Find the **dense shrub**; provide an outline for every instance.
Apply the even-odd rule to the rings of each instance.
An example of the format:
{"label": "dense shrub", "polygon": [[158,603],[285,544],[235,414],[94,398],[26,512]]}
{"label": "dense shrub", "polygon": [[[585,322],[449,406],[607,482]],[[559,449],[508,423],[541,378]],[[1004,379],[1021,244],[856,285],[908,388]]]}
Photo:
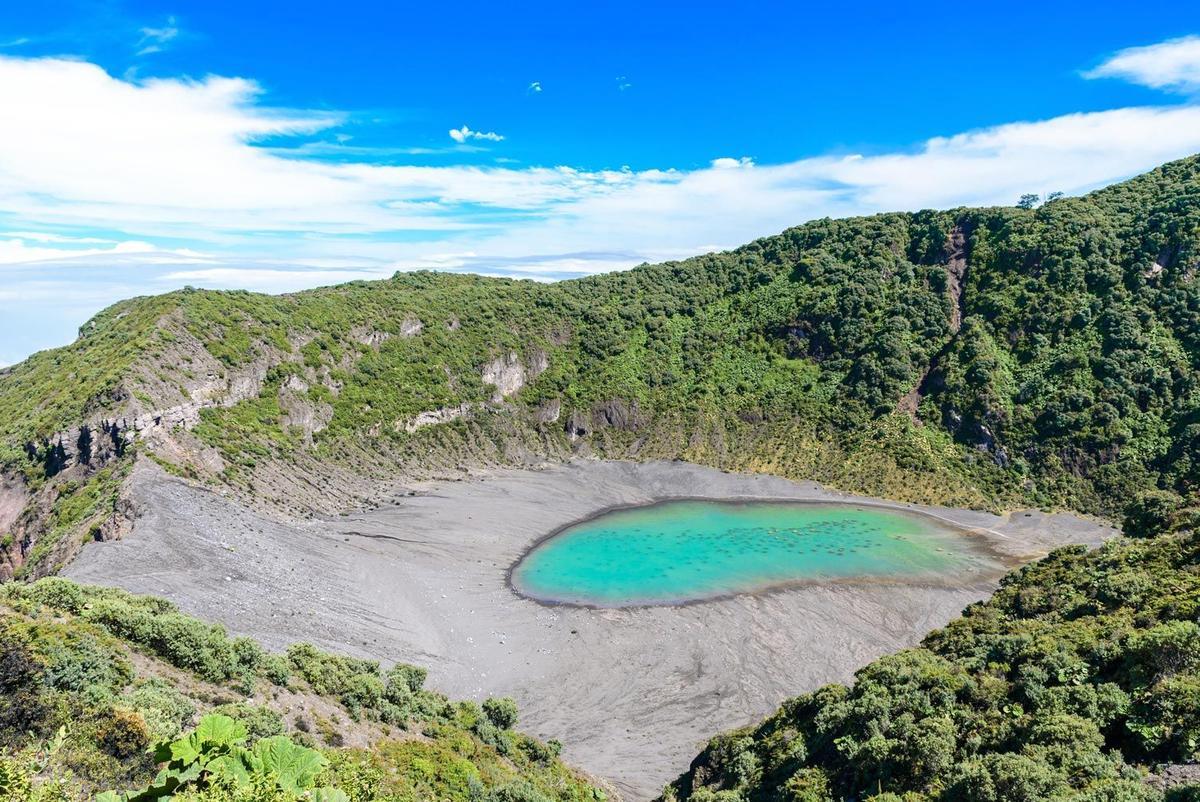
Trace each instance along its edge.
{"label": "dense shrub", "polygon": [[507,696],[502,698],[488,698],[482,704],[482,709],[486,717],[493,725],[502,730],[511,729],[516,726],[518,719],[518,708],[516,702]]}
{"label": "dense shrub", "polygon": [[26,731],[40,732],[49,711],[41,692],[43,685],[43,672],[41,664],[36,661],[27,643],[6,631],[0,630],[0,738],[11,739],[14,733]]}
{"label": "dense shrub", "polygon": [[247,735],[247,743],[251,744],[262,738],[284,734],[285,728],[282,717],[278,712],[268,707],[239,702],[222,705],[214,708],[211,712],[227,716],[245,728]]}
{"label": "dense shrub", "polygon": [[1119,540],[1093,550],[1070,546],[1008,575],[990,601],[969,606],[960,618],[929,635],[921,646],[879,659],[857,672],[853,686],[829,686],[791,700],[761,725],[714,738],[690,770],[667,790],[683,802],[770,800],[902,799],[908,802],[996,802],[1058,800],[1161,800],[1162,793],[1146,785],[1137,767],[1200,760],[1200,533],[1181,532],[1150,539]]}
{"label": "dense shrub", "polygon": [[152,678],[138,683],[121,698],[121,703],[137,711],[145,721],[151,737],[154,742],[173,740],[192,719],[196,711],[195,706],[189,698],[161,678]]}
{"label": "dense shrub", "polygon": [[1177,514],[1183,506],[1183,499],[1178,495],[1169,491],[1151,491],[1141,494],[1124,510],[1123,532],[1132,537],[1152,537],[1168,531],[1174,523]]}
{"label": "dense shrub", "polygon": [[[170,795],[177,802],[403,802],[434,799],[444,802],[479,802],[495,792],[504,798],[548,799],[557,802],[596,802],[604,797],[557,760],[559,748],[498,727],[472,702],[453,703],[424,687],[425,670],[401,663],[382,675],[377,662],[324,653],[305,643],[290,648],[286,656],[268,655],[255,644],[185,616],[167,602],[111,589],[82,586],[58,578],[25,585],[0,586],[0,802],[78,802],[94,788],[137,788],[131,795],[115,790],[99,795],[98,802],[149,802]],[[287,766],[314,765],[314,754],[327,764],[301,781]],[[420,740],[390,741],[391,725],[407,728]],[[369,751],[345,746],[365,733],[373,740]],[[499,703],[497,716],[515,721],[515,710]],[[346,718],[359,718],[353,737],[346,732]],[[296,701],[315,708],[295,712]],[[242,768],[226,772],[233,757]]]}
{"label": "dense shrub", "polygon": [[405,664],[396,664],[388,673],[386,678],[387,694],[390,701],[400,704],[408,698],[422,689],[427,676],[427,669]]}

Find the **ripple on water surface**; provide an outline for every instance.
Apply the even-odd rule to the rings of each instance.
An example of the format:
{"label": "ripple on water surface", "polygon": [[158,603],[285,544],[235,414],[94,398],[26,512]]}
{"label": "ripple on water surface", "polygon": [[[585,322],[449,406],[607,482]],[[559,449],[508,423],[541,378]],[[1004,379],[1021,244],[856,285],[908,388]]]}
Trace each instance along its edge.
{"label": "ripple on water surface", "polygon": [[568,527],[538,544],[514,566],[511,579],[516,591],[542,601],[607,606],[671,604],[768,589],[794,583],[858,579],[957,580],[999,567],[961,532],[925,516],[895,510],[836,503],[744,502],[681,500],[613,511]]}

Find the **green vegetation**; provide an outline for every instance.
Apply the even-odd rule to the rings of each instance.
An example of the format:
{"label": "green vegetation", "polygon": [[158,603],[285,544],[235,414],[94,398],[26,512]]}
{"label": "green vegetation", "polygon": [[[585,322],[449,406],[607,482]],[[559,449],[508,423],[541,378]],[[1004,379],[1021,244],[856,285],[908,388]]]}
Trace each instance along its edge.
{"label": "green vegetation", "polygon": [[595,802],[606,796],[557,760],[558,744],[544,744],[513,730],[518,712],[511,700],[488,700],[483,707],[470,702],[454,702],[424,688],[425,670],[401,664],[381,673],[379,663],[323,653],[305,643],[291,647],[285,656],[268,654],[254,643],[184,615],[166,601],[49,578],[27,585],[11,583],[0,588],[0,802],[62,802],[94,798],[99,802],[150,802],[168,799],[193,802]]}
{"label": "green vegetation", "polygon": [[[683,459],[730,469],[815,479],[837,487],[900,499],[996,509],[1026,504],[1115,514],[1118,501],[1155,488],[1185,494],[1200,483],[1200,381],[1200,158],[1190,158],[1081,198],[1056,197],[1035,208],[960,209],[811,222],[733,251],[555,284],[419,272],[280,296],[189,290],[124,302],[95,317],[72,346],[39,354],[0,374],[0,463],[39,497],[10,548],[24,551],[54,528],[38,499],[77,492],[94,472],[141,449],[178,475],[263,496],[280,470],[315,478],[331,466],[362,476],[505,461],[510,453],[570,454],[581,438],[597,456]],[[525,385],[497,405],[483,376],[488,364],[522,369]],[[86,422],[113,442],[80,465],[74,427]],[[154,441],[126,440],[130,421],[156,419],[165,409],[178,415]],[[410,431],[417,415],[445,408],[468,411],[455,421]],[[44,575],[72,550],[57,548],[25,572]],[[281,492],[274,502],[300,513],[322,505]],[[200,402],[198,423],[178,409]],[[117,421],[116,435],[95,428],[104,421]]]}
{"label": "green vegetation", "polygon": [[[1125,515],[1129,539],[1090,553],[1068,548],[1011,576],[997,594],[915,648],[865,667],[851,688],[832,686],[794,700],[761,726],[718,738],[670,794],[698,802],[756,800],[1156,800],[1141,777],[1155,762],[1196,760],[1200,733],[1200,548],[1194,499],[1200,480],[1200,159],[1192,157],[1082,198],[1025,198],[1019,207],[936,211],[811,222],[729,252],[552,285],[422,272],[280,296],[189,290],[119,303],[83,326],[79,341],[0,372],[0,489],[26,508],[0,536],[0,577],[44,575],[120,516],[120,489],[138,450],[177,475],[269,497],[272,476],[378,475],[509,460],[509,453],[570,454],[582,441],[593,455],[642,458],[675,457],[735,470],[762,471],[905,500],[996,508],[1025,504]],[[49,581],[4,588],[0,641],[0,800],[60,800],[98,789],[151,789],[170,778],[184,800],[362,799],[574,802],[597,794],[557,762],[557,747],[517,735],[512,700],[456,704],[424,689],[421,670],[325,654],[303,644],[278,657],[152,599]],[[523,385],[497,404],[485,375],[500,367]],[[157,742],[192,744],[161,768],[150,748]],[[287,695],[304,697],[312,715],[284,716]],[[454,421],[416,428],[416,417],[453,409]],[[157,436],[139,441],[127,431],[139,417]],[[320,505],[293,495],[285,500],[302,513]]]}
{"label": "green vegetation", "polygon": [[[830,802],[834,800],[999,802],[1163,800],[1163,792],[1145,783],[1145,772],[1160,763],[1193,763],[1200,757],[1200,530],[1195,528],[1200,509],[1182,507],[1139,532],[1140,539],[1121,539],[1089,552],[1083,547],[1066,547],[1007,576],[991,600],[969,606],[958,620],[930,634],[921,646],[882,658],[860,670],[852,687],[834,685],[791,699],[761,725],[715,737],[687,774],[666,789],[665,799],[680,802]],[[1193,800],[1200,796],[1200,785],[1171,789],[1168,800]],[[1140,501],[1130,516],[1140,520]]]}
{"label": "green vegetation", "polygon": [[17,574],[17,579],[33,573],[52,559],[64,538],[79,537],[86,541],[96,537],[102,524],[115,511],[122,483],[131,465],[127,462],[103,468],[79,484],[69,480],[57,489],[57,495],[45,525],[46,530],[26,556],[26,561]]}

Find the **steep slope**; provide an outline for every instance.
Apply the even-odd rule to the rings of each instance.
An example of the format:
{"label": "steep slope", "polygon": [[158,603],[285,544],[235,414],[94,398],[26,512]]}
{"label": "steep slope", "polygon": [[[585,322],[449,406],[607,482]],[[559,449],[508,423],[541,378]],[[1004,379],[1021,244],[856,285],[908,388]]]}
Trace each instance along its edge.
{"label": "steep slope", "polygon": [[1148,540],[1117,540],[1093,551],[1068,546],[1007,576],[991,600],[973,605],[947,627],[929,634],[921,646],[875,661],[858,672],[853,686],[831,685],[788,701],[761,725],[715,737],[685,775],[665,790],[664,799],[680,802],[871,799],[877,802],[1044,802],[1048,800],[1194,800],[1200,794],[1200,507],[1150,515],[1154,522],[1147,533],[1142,508],[1131,529],[1149,534],[1159,529],[1176,530]]}
{"label": "steep slope", "polygon": [[1200,160],[1190,158],[1085,197],[1057,199],[1037,209],[968,209],[815,221],[734,251],[552,285],[418,272],[283,296],[189,290],[119,303],[87,324],[74,345],[37,355],[0,374],[0,530],[3,547],[0,575],[40,576],[70,557],[83,539],[119,537],[132,514],[120,490],[130,459],[150,457],[174,472],[292,516],[343,509],[388,497],[404,479],[581,454],[636,458],[680,458],[724,468],[817,479],[832,486],[913,501],[996,508],[1023,503],[1104,512],[1154,487],[1185,492],[1200,481],[1200,395],[1196,370],[1200,341]]}
{"label": "steep slope", "polygon": [[[285,655],[268,655],[249,639],[227,637],[224,630],[181,614],[168,602],[51,578],[29,585],[9,583],[0,598],[0,802],[66,802],[102,790],[139,789],[144,800],[160,799],[177,782],[176,798],[220,802],[288,802],[299,799],[509,802],[603,802],[606,793],[558,761],[558,744],[544,744],[513,730],[518,712],[510,699],[455,703],[422,688],[424,669],[400,664],[383,673],[376,662],[323,654],[305,643],[292,646]],[[245,761],[240,773],[210,762],[223,754]],[[156,778],[156,764],[169,760],[167,784]],[[312,796],[306,789],[332,788],[325,796]],[[173,744],[155,756],[154,745]]]}

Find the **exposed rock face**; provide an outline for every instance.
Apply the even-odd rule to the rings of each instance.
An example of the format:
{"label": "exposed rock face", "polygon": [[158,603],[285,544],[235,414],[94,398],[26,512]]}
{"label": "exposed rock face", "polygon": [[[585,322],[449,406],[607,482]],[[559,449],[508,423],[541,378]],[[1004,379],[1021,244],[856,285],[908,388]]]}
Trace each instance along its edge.
{"label": "exposed rock face", "polygon": [[371,329],[364,327],[357,327],[350,332],[354,340],[362,344],[373,348],[377,348],[383,343],[390,339],[392,335],[389,333],[375,329]]}
{"label": "exposed rock face", "polygon": [[302,377],[293,374],[289,376],[282,386],[282,390],[300,393],[308,393],[310,386]]}
{"label": "exposed rock face", "polygon": [[978,441],[975,445],[976,449],[990,454],[996,465],[1002,468],[1007,468],[1011,462],[1006,449],[998,443],[992,430],[986,424],[980,423],[978,427]]}
{"label": "exposed rock face", "polygon": [[414,316],[406,316],[400,326],[400,333],[402,337],[413,337],[421,333],[424,327],[422,321]]}
{"label": "exposed rock face", "polygon": [[549,366],[549,362],[548,355],[542,349],[537,349],[532,354],[529,360],[529,364],[528,371],[530,380],[535,379],[547,370]]}
{"label": "exposed rock face", "polygon": [[968,265],[968,239],[971,233],[958,224],[951,232],[945,245],[947,285],[952,304],[950,326],[952,334],[957,334],[961,328],[963,315],[962,310],[963,285]]}
{"label": "exposed rock face", "polygon": [[645,418],[636,401],[628,403],[620,399],[613,399],[596,405],[593,409],[592,420],[595,429],[606,426],[625,431],[635,431],[647,424]]}
{"label": "exposed rock face", "polygon": [[963,299],[966,277],[969,265],[969,253],[971,230],[960,223],[951,230],[943,247],[948,295],[951,303],[949,326],[951,337],[939,353],[934,355],[916,383],[897,403],[896,411],[906,415],[917,425],[922,425],[917,413],[923,397],[928,394],[930,378],[937,374],[940,361],[951,346],[962,327],[963,317]]}
{"label": "exposed rock face", "polygon": [[492,399],[492,403],[500,403],[503,399],[515,394],[549,368],[549,359],[544,350],[537,349],[530,354],[528,360],[524,361],[516,352],[509,352],[492,360],[484,365],[481,370],[482,381],[495,387]]}
{"label": "exposed rock face", "polygon": [[527,371],[519,356],[514,351],[496,358],[484,365],[481,372],[481,378],[484,383],[494,385],[495,389],[492,398],[492,403],[497,403],[521,390],[527,384]]}
{"label": "exposed rock face", "polygon": [[[622,399],[611,399],[593,406],[589,413],[574,409],[567,418],[563,428],[572,443],[600,429],[609,428],[631,432],[639,430],[648,424],[648,419],[635,400],[629,403]],[[554,404],[555,420],[559,413],[559,404],[555,400]]]}
{"label": "exposed rock face", "polygon": [[[0,518],[9,518],[9,537],[0,544],[0,580],[8,578],[25,563],[49,523],[63,482],[85,483],[103,469],[117,464],[130,453],[132,445],[140,440],[160,459],[217,473],[225,467],[218,452],[180,434],[200,423],[202,409],[231,406],[260,394],[270,369],[293,358],[293,351],[264,347],[255,359],[235,369],[227,368],[189,331],[175,312],[158,320],[158,328],[174,333],[169,345],[146,355],[104,401],[101,409],[74,426],[23,444],[26,455],[48,481],[22,499],[14,489],[17,477],[0,475]],[[308,385],[301,380],[280,394],[289,396],[284,407],[294,423],[310,433],[327,424],[332,410],[309,404],[302,394]],[[41,574],[70,558],[81,542],[82,530],[60,537],[48,557],[33,570]],[[119,537],[126,527],[127,516],[119,506],[109,519],[87,522],[93,538]],[[14,516],[9,507],[23,504]]]}
{"label": "exposed rock face", "polygon": [[76,428],[62,431],[37,443],[25,443],[25,452],[32,461],[41,462],[46,478],[54,477],[76,465],[86,468],[99,468],[116,458],[123,456],[135,433],[122,421],[101,420],[97,423],[86,423]]}
{"label": "exposed rock face", "polygon": [[0,477],[0,536],[7,534],[30,500],[30,495],[24,482],[16,477]]}
{"label": "exposed rock face", "polygon": [[574,443],[580,438],[584,437],[590,432],[591,428],[588,418],[580,410],[573,410],[567,419],[564,425],[564,430],[568,435],[570,442]]}
{"label": "exposed rock face", "polygon": [[[270,369],[284,360],[281,354],[261,357],[239,370],[222,375],[220,366],[205,351],[204,358],[212,365],[204,377],[185,388],[189,396],[188,401],[147,411],[131,410],[129,414],[89,421],[77,427],[59,432],[39,443],[26,443],[26,450],[30,458],[45,463],[47,476],[52,476],[74,465],[85,465],[98,468],[115,458],[123,456],[127,447],[140,438],[157,447],[172,439],[172,429],[189,430],[199,423],[201,410],[212,407],[230,407],[260,394]],[[306,392],[309,385],[297,376],[289,379],[290,391]]]}
{"label": "exposed rock face", "polygon": [[1176,787],[1200,784],[1200,763],[1188,763],[1184,764],[1164,764],[1157,766],[1154,772],[1146,780],[1147,785],[1164,791]]}
{"label": "exposed rock face", "polygon": [[1173,265],[1177,258],[1179,253],[1179,246],[1169,246],[1161,249],[1155,260],[1142,274],[1145,279],[1152,280],[1159,278],[1164,272]]}
{"label": "exposed rock face", "polygon": [[537,408],[534,413],[535,420],[539,423],[543,424],[552,423],[558,421],[561,413],[561,401],[557,398],[546,402]]}
{"label": "exposed rock face", "polygon": [[427,426],[448,422],[468,415],[471,410],[471,405],[465,403],[455,407],[445,407],[434,410],[424,411],[419,413],[411,419],[397,421],[395,427],[397,431],[402,429],[408,433],[412,433]]}
{"label": "exposed rock face", "polygon": [[309,384],[300,377],[292,374],[282,385],[279,392],[279,403],[284,415],[281,422],[285,428],[293,427],[301,430],[307,444],[312,444],[312,435],[326,428],[333,415],[333,408],[330,404],[311,400],[307,394],[310,388]]}

